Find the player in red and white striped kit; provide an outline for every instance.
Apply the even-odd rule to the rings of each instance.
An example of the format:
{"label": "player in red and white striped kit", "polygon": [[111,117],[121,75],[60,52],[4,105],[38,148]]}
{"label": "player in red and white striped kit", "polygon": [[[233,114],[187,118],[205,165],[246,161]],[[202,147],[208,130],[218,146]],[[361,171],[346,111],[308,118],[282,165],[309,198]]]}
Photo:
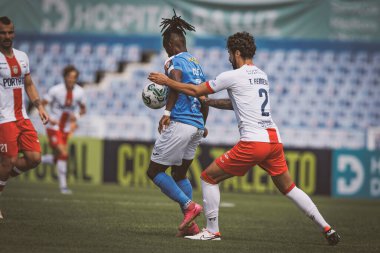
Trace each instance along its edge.
{"label": "player in red and white striped kit", "polygon": [[86,103],[83,88],[76,83],[80,72],[72,65],[69,65],[64,68],[63,73],[64,82],[56,85],[49,89],[48,93],[44,96],[43,105],[50,105],[50,117],[49,122],[46,126],[47,135],[49,139],[49,143],[53,150],[53,154],[47,154],[42,156],[42,163],[52,164],[56,164],[58,175],[59,186],[62,194],[72,194],[71,190],[67,188],[67,178],[68,140],[74,131],[76,127],[77,120],[86,113]]}
{"label": "player in red and white striped kit", "polygon": [[[4,16],[0,18],[0,195],[5,186],[9,177],[17,175],[35,167],[40,163],[41,157],[41,150],[40,145],[36,131],[28,117],[24,103],[26,93],[36,108],[43,123],[46,124],[48,120],[48,115],[45,111],[40,101],[38,93],[30,75],[29,64],[29,60],[27,56],[24,52],[12,48],[14,36],[14,26],[11,20]],[[19,150],[23,153],[23,157],[18,157]],[[0,218],[2,218],[1,211]]]}
{"label": "player in red and white striped kit", "polygon": [[149,79],[156,83],[168,86],[188,95],[200,97],[200,96],[217,92],[226,89],[230,99],[215,100],[202,98],[203,104],[222,109],[234,110],[238,123],[240,134],[240,141],[230,150],[219,157],[202,173],[201,180],[205,215],[207,219],[207,227],[197,235],[184,237],[188,239],[201,240],[220,240],[221,236],[219,230],[218,219],[220,196],[218,183],[234,176],[242,176],[255,165],[260,165],[271,177],[278,190],[290,199],[319,227],[330,245],[338,244],[340,238],[337,232],[326,222],[309,196],[300,189],[296,187],[289,173],[278,129],[271,118],[269,98],[269,84],[267,75],[252,63],[256,48],[253,36],[245,32],[240,32],[229,37],[227,43],[229,58],[234,70],[224,72],[215,79],[198,85],[184,84],[175,81],[160,73],[151,73]]}

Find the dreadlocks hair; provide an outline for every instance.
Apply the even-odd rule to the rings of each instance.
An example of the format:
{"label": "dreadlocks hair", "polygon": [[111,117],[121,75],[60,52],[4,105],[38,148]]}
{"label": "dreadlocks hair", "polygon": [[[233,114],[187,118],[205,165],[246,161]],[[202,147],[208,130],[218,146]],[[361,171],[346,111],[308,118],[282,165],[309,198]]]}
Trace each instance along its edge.
{"label": "dreadlocks hair", "polygon": [[230,52],[234,53],[238,50],[239,50],[242,57],[246,59],[252,59],[255,54],[256,48],[255,40],[253,36],[250,33],[246,32],[238,32],[228,37],[227,44],[227,48]]}
{"label": "dreadlocks hair", "polygon": [[171,18],[162,18],[162,23],[161,21],[160,27],[162,27],[161,32],[164,39],[164,40],[168,40],[169,39],[171,34],[174,33],[179,34],[184,37],[185,33],[186,35],[186,30],[189,31],[195,31],[195,27],[188,23],[179,16],[177,16],[175,11],[173,8],[174,14],[175,15]]}

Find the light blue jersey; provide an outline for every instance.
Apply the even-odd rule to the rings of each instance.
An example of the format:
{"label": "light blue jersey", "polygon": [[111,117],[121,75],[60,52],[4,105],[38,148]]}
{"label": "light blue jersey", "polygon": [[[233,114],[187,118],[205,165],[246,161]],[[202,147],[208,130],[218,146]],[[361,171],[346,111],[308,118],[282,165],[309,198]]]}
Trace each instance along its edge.
{"label": "light blue jersey", "polygon": [[[195,97],[191,96],[181,93],[180,92],[177,101],[174,107],[171,112],[171,119],[175,121],[194,126],[200,129],[204,129],[204,121],[203,116],[200,110],[201,106],[199,100]],[[187,52],[182,52],[172,57],[168,64],[168,73],[174,69],[178,70],[182,72],[182,83],[188,83],[198,85],[205,81],[205,77],[203,73],[202,69],[196,58]]]}

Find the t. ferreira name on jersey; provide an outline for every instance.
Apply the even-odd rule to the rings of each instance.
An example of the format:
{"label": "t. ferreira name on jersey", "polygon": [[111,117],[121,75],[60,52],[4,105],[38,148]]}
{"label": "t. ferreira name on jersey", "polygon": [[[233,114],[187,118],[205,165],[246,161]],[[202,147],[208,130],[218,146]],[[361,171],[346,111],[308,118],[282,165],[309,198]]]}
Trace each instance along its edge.
{"label": "t. ferreira name on jersey", "polygon": [[262,78],[255,78],[252,80],[253,79],[249,79],[250,83],[250,84],[261,85],[268,85],[268,81],[266,79]]}
{"label": "t. ferreira name on jersey", "polygon": [[12,77],[10,78],[3,78],[2,82],[2,86],[6,89],[12,89],[17,88],[24,87],[24,77]]}

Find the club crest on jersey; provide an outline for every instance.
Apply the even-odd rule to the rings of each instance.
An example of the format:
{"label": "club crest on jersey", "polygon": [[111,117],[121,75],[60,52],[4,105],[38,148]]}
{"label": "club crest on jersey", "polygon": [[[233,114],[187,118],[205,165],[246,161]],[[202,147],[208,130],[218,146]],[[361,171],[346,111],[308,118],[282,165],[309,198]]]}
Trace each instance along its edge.
{"label": "club crest on jersey", "polygon": [[12,69],[13,69],[13,73],[17,75],[19,71],[18,67],[17,66],[13,66]]}

